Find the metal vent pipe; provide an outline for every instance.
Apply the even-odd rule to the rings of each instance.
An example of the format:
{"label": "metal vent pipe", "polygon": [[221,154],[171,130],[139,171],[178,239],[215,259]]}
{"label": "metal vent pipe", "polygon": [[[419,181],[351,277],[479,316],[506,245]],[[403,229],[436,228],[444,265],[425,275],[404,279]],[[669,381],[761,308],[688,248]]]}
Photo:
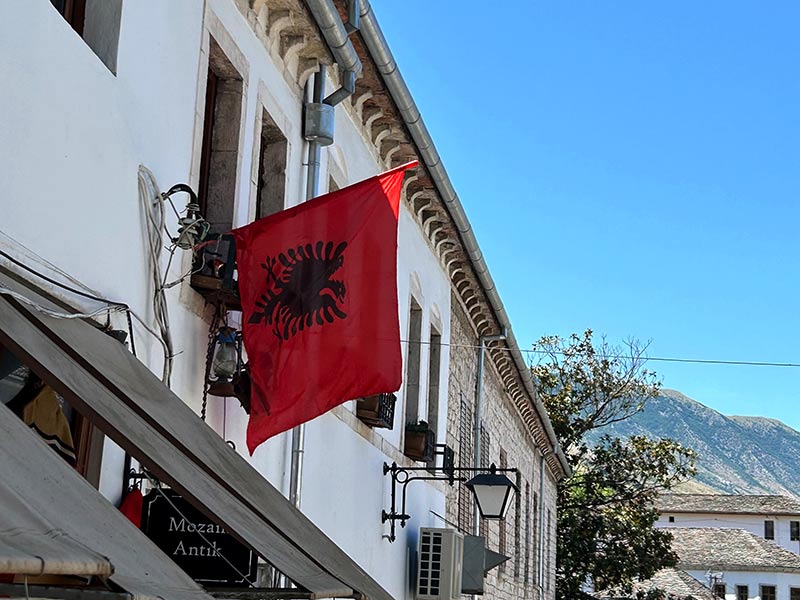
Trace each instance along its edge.
{"label": "metal vent pipe", "polygon": [[368,0],[361,0],[361,10],[359,31],[418,149],[425,166],[456,226],[473,268],[485,292],[499,325],[507,330],[507,344],[522,381],[564,471],[569,474],[571,470],[553,429],[545,408],[538,397],[530,372],[511,329],[511,324],[462,205],[437,152],[431,136],[426,127],[414,100],[399,70]]}
{"label": "metal vent pipe", "polygon": [[343,23],[332,0],[305,0],[341,72],[341,87],[332,93],[324,100],[325,104],[335,106],[355,91],[355,80],[362,70],[362,64],[348,36],[350,32],[354,31],[358,28],[359,20],[357,15],[360,4],[357,0],[350,0],[349,10],[350,18],[347,25]]}

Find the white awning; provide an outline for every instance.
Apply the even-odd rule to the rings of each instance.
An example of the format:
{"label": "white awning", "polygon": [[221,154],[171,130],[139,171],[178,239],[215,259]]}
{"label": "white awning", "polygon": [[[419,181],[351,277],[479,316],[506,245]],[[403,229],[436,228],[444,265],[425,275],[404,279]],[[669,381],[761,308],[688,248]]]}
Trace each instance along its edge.
{"label": "white awning", "polygon": [[109,577],[113,572],[113,568],[108,559],[90,550],[72,538],[60,528],[43,529],[48,525],[40,519],[34,519],[25,506],[14,505],[18,499],[13,491],[4,486],[0,490],[0,506],[3,506],[3,513],[0,517],[0,573],[36,576],[43,575],[68,575]]}
{"label": "white awning", "polygon": [[[82,320],[53,318],[11,297],[0,294],[0,342],[27,363],[37,374],[140,463],[296,583],[316,597],[353,597],[372,600],[393,600],[391,596],[354,561],[227,444],[120,343]],[[0,288],[10,289],[41,305],[63,311],[29,288],[0,273]]]}
{"label": "white awning", "polygon": [[4,405],[0,404],[0,572],[24,575],[70,575],[110,577],[111,581],[135,597],[171,600],[213,600],[207,594],[107,500],[62,459],[49,448],[17,417]]}

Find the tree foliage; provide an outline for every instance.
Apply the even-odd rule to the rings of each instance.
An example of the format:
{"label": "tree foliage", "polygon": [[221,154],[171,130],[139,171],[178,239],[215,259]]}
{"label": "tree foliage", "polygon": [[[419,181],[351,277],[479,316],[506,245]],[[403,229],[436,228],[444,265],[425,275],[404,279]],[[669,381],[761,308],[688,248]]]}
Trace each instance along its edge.
{"label": "tree foliage", "polygon": [[653,527],[658,515],[652,506],[656,495],[694,474],[694,453],[673,440],[633,436],[621,438],[601,434],[603,428],[630,417],[644,408],[647,401],[659,395],[660,383],[655,373],[646,369],[646,346],[630,339],[620,348],[611,347],[604,339],[595,345],[592,330],[587,330],[582,336],[574,334],[568,338],[544,337],[533,346],[542,358],[532,369],[538,391],[573,470],[573,476],[559,483],[556,586],[558,598],[564,600],[578,597],[580,588],[589,581],[597,590],[612,588],[630,593],[634,580],[651,578],[661,567],[674,566],[678,557],[670,550],[671,534]]}

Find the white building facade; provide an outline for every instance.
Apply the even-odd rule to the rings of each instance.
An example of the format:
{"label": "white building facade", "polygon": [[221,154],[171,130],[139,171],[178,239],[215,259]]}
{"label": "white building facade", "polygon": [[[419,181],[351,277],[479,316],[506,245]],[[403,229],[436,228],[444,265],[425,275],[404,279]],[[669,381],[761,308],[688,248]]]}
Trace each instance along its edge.
{"label": "white building facade", "polygon": [[[505,447],[488,445],[486,457],[520,470],[518,503],[505,523],[488,526],[489,547],[515,555],[513,567],[490,577],[489,597],[554,598],[556,484],[569,471],[545,413],[532,391],[524,364],[508,356],[516,343],[453,189],[431,143],[414,128],[422,124],[412,100],[398,88],[389,50],[367,2],[358,3],[362,29],[348,43],[362,65],[355,83],[334,110],[335,138],[319,155],[318,193],[341,188],[418,157],[422,165],[407,176],[399,220],[398,255],[399,318],[404,360],[404,387],[397,391],[393,428],[374,428],[359,418],[355,399],[306,424],[300,453],[290,432],[274,437],[248,457],[244,441],[247,417],[236,398],[203,397],[210,325],[218,309],[184,277],[194,268],[190,251],[161,252],[152,260],[148,246],[148,180],[163,191],[180,182],[199,192],[201,211],[217,234],[304,201],[308,194],[309,147],[303,114],[321,65],[327,65],[326,93],[349,87],[349,75],[339,68],[342,50],[329,40],[325,7],[346,18],[349,4],[292,0],[35,0],[10,0],[0,5],[0,46],[5,57],[0,72],[11,85],[0,97],[0,179],[3,183],[0,267],[70,309],[91,315],[100,326],[130,332],[137,359],[161,377],[166,359],[154,304],[153,260],[159,264],[165,282],[177,282],[162,293],[171,345],[169,388],[285,497],[295,495],[300,512],[392,598],[414,598],[416,551],[419,527],[445,527],[459,508],[450,487],[440,482],[422,480],[409,489],[406,511],[412,518],[391,543],[380,510],[389,510],[391,485],[382,465],[425,466],[407,454],[405,422],[426,421],[436,440],[462,452],[458,464],[470,467],[474,449],[458,447],[454,401],[474,380],[475,340],[505,330],[507,338],[486,354],[486,427],[497,441],[509,434]],[[111,503],[118,504],[125,488],[126,452],[109,437],[89,436],[100,449],[86,447],[85,475]],[[175,236],[179,225],[167,207],[166,230]],[[104,311],[108,300],[125,305],[130,311]],[[242,317],[234,310],[226,314],[235,327]],[[141,178],[143,166],[154,179]],[[173,198],[181,211],[182,195]]]}
{"label": "white building facade", "polygon": [[659,497],[656,506],[660,514],[655,527],[707,527],[743,529],[795,553],[800,555],[800,502],[790,497],[774,495],[665,494]]}
{"label": "white building facade", "polygon": [[716,597],[728,600],[773,600],[779,598],[795,600],[800,597],[800,558],[791,552],[742,529],[701,527],[697,528],[671,528],[674,537],[672,548],[679,556],[677,568],[684,571],[709,588]]}

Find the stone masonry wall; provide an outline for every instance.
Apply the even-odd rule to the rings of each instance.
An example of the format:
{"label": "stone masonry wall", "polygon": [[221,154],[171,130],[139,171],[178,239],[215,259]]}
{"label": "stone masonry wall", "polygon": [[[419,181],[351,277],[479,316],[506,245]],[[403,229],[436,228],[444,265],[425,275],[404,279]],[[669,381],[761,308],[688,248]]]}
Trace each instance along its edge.
{"label": "stone masonry wall", "polygon": [[[483,418],[484,438],[483,455],[489,454],[487,463],[501,464],[501,451],[507,465],[519,469],[518,490],[505,521],[484,521],[481,528],[487,536],[489,548],[511,557],[505,564],[490,571],[486,578],[485,598],[494,600],[531,599],[554,599],[556,496],[555,477],[541,460],[542,453],[519,415],[487,353],[484,369],[483,392]],[[456,451],[456,465],[472,465],[472,441],[462,439],[467,431],[470,438],[473,434],[479,349],[479,338],[458,298],[454,295],[451,302],[451,339],[448,402],[447,443]],[[472,513],[473,501],[471,497],[458,499],[465,491],[463,486],[455,486],[447,492],[447,520],[471,534],[471,519],[465,519],[465,512]],[[543,543],[540,571],[539,544],[541,539]],[[543,463],[545,476],[543,487],[541,477]]]}

